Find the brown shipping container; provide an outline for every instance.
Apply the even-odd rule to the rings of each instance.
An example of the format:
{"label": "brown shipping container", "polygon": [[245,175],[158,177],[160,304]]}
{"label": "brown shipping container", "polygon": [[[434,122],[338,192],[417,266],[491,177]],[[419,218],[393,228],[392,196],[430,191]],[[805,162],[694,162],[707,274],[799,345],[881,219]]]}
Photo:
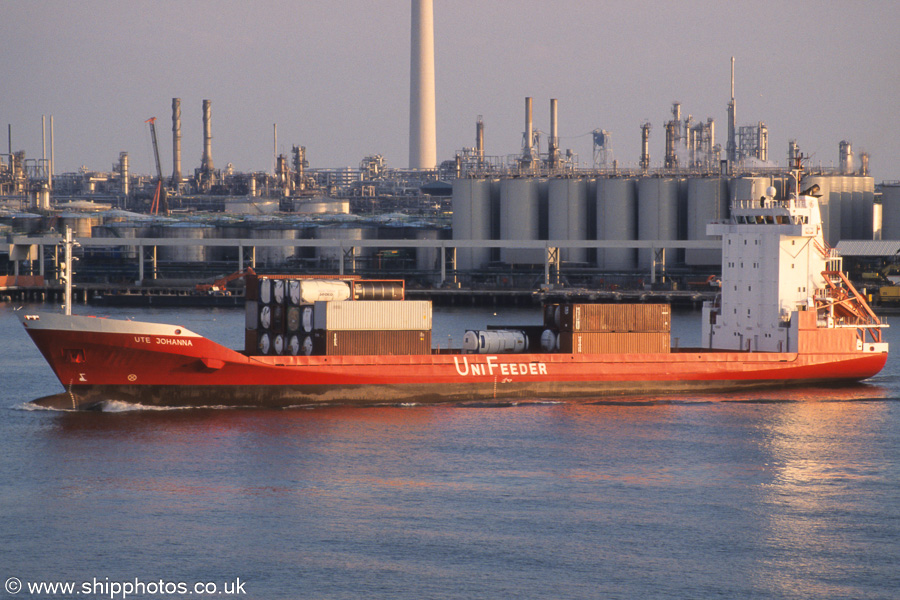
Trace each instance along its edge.
{"label": "brown shipping container", "polygon": [[386,331],[328,331],[316,330],[313,337],[314,355],[419,355],[431,353],[431,330],[407,331],[390,330]]}
{"label": "brown shipping container", "polygon": [[432,306],[430,301],[349,301],[345,302],[316,302],[313,315],[314,329],[332,331],[383,331],[392,330],[413,331],[430,330],[432,326]]}
{"label": "brown shipping container", "polygon": [[254,329],[245,329],[245,341],[244,345],[246,354],[251,355],[258,354],[258,332]]}
{"label": "brown shipping container", "polygon": [[603,332],[669,332],[671,312],[669,304],[562,304],[560,310],[560,331]]}
{"label": "brown shipping container", "polygon": [[637,354],[670,353],[670,334],[666,332],[620,332],[614,333],[592,332],[560,332],[559,337],[559,351],[563,353],[586,354]]}

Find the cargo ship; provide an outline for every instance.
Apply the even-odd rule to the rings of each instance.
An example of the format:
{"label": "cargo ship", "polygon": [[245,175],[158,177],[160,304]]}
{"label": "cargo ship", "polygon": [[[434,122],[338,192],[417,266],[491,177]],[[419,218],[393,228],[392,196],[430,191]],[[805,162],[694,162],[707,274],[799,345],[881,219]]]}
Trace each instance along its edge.
{"label": "cargo ship", "polygon": [[23,325],[63,385],[64,392],[33,401],[40,406],[75,410],[99,408],[107,401],[178,407],[224,406],[279,407],[349,404],[452,403],[642,395],[854,382],[872,377],[884,367],[889,352],[880,321],[843,273],[840,255],[824,243],[822,220],[814,186],[801,194],[798,175],[794,193],[778,199],[771,187],[763,197],[732,202],[729,219],[709,224],[706,233],[722,237],[721,293],[703,306],[701,348],[671,348],[668,305],[559,304],[543,306],[543,325],[465,331],[461,349],[431,348],[431,302],[405,300],[402,281],[312,280],[290,275],[247,276],[245,348],[231,350],[181,326],[58,314],[25,315]]}

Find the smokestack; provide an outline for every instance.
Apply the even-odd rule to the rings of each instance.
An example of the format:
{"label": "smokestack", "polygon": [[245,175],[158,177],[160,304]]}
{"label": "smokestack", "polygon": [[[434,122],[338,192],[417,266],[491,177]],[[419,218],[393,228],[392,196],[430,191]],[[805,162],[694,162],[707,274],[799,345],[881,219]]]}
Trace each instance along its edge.
{"label": "smokestack", "polygon": [[549,157],[550,167],[554,168],[558,165],[559,159],[559,148],[558,125],[558,104],[557,99],[551,99],[551,127],[549,145]]}
{"label": "smokestack", "polygon": [[211,152],[211,101],[204,99],[202,104],[203,116],[203,124],[204,146],[201,169],[206,173],[210,173],[214,170]]}
{"label": "smokestack", "polygon": [[479,115],[476,124],[476,152],[479,162],[483,161],[484,157],[484,123],[481,115]]}
{"label": "smokestack", "polygon": [[119,170],[120,176],[121,192],[126,198],[129,194],[129,157],[127,152],[121,151],[119,157]]}
{"label": "smokestack", "polygon": [[525,97],[525,123],[524,146],[524,157],[530,160],[533,158],[533,139],[533,101],[532,97]]}
{"label": "smokestack", "polygon": [[848,175],[852,174],[853,170],[853,156],[851,143],[845,140],[842,140],[839,145],[840,167],[841,174]]}
{"label": "smokestack", "polygon": [[172,98],[172,121],[173,143],[173,168],[172,183],[173,187],[178,194],[182,180],[181,163],[181,102],[180,98]]}
{"label": "smokestack", "polygon": [[736,135],[736,123],[735,100],[734,84],[735,80],[735,58],[731,56],[731,99],[728,105],[728,136],[726,148],[726,157],[730,165],[737,161]]}
{"label": "smokestack", "polygon": [[433,0],[411,0],[411,58],[410,91],[410,169],[434,169],[436,165],[436,122],[434,57]]}
{"label": "smokestack", "polygon": [[668,169],[673,169],[678,167],[678,162],[675,147],[675,140],[677,136],[677,132],[679,121],[671,120],[666,124],[665,155],[665,167]]}
{"label": "smokestack", "polygon": [[651,126],[650,122],[646,122],[641,126],[642,132],[642,151],[640,161],[640,165],[643,171],[648,171],[650,164],[649,141]]}

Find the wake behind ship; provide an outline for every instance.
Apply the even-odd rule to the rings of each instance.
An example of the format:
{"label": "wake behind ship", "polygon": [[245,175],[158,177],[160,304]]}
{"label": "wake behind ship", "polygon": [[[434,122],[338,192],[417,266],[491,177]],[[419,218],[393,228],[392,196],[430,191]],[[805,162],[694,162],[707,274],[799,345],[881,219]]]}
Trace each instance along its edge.
{"label": "wake behind ship", "polygon": [[701,348],[671,349],[668,305],[561,304],[544,306],[544,326],[466,331],[462,350],[431,349],[431,302],[405,301],[402,282],[304,279],[294,275],[248,276],[245,348],[242,352],[230,350],[180,326],[54,314],[27,315],[22,322],[66,391],[34,401],[40,405],[64,409],[90,409],[110,400],[161,406],[248,406],[283,407],[304,405],[463,402],[525,398],[581,398],[750,388],[864,380],[878,373],[886,363],[889,348],[880,335],[884,326],[843,274],[840,256],[824,242],[819,206],[813,190],[798,192],[778,200],[772,187],[763,198],[733,202],[730,219],[709,225],[707,234],[723,236],[722,290],[715,301],[704,303]]}

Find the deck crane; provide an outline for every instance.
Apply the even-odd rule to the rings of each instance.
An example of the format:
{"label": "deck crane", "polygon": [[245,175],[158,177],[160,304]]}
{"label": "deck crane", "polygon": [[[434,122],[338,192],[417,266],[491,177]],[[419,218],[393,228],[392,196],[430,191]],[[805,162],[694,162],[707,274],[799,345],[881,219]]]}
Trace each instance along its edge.
{"label": "deck crane", "polygon": [[151,214],[157,215],[161,204],[165,214],[168,214],[167,192],[163,184],[160,159],[155,124],[156,117],[152,117],[144,122],[149,124],[156,166],[157,178],[157,184],[150,210]]}

